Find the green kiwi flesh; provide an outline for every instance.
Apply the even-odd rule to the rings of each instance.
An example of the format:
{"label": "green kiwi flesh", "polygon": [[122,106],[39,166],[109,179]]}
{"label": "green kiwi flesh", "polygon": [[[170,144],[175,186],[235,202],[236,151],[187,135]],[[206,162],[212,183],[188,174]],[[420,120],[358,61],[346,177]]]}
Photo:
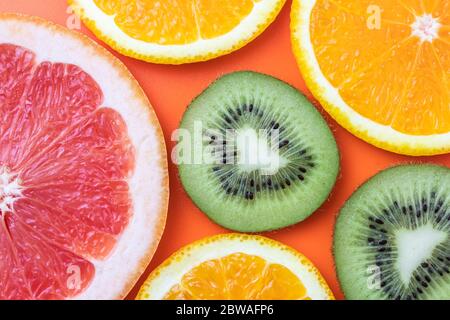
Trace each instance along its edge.
{"label": "green kiwi flesh", "polygon": [[[300,92],[291,86],[273,77],[253,72],[236,72],[222,77],[213,83],[191,103],[184,115],[180,127],[176,158],[180,160],[178,145],[193,145],[190,161],[178,161],[179,173],[183,186],[195,204],[215,222],[229,229],[245,232],[258,232],[278,229],[294,224],[307,218],[327,199],[335,183],[339,169],[339,155],[336,143],[331,131],[320,114]],[[227,135],[228,131],[235,132],[254,132],[257,138],[256,143],[271,143],[268,152],[276,152],[277,168],[269,173],[257,163],[247,164],[246,160],[255,150],[250,147],[251,143],[240,147],[236,139],[229,139]],[[195,138],[198,124],[201,124],[201,139]],[[193,161],[199,154],[210,161]],[[276,144],[272,143],[271,132],[277,132]],[[184,132],[189,132],[190,136],[181,138]]]}
{"label": "green kiwi flesh", "polygon": [[450,168],[433,165],[404,165],[388,169],[376,175],[358,189],[342,208],[337,220],[334,237],[334,253],[337,273],[343,291],[347,299],[398,299],[405,300],[428,299],[450,299]]}

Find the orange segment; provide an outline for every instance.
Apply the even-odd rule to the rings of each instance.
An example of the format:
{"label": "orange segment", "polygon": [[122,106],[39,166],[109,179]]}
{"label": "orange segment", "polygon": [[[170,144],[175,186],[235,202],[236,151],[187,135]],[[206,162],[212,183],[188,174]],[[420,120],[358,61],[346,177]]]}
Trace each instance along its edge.
{"label": "orange segment", "polygon": [[94,2],[103,10],[110,15],[115,15],[114,20],[120,29],[133,38],[149,42],[166,45],[171,44],[184,44],[196,41],[199,35],[195,16],[193,1],[188,0],[184,1],[137,0],[95,0]]}
{"label": "orange segment", "polygon": [[253,9],[255,1],[249,0],[229,0],[225,1],[221,0],[194,0],[196,7],[196,13],[201,37],[204,39],[211,39],[227,33],[237,26],[242,20],[250,14]]}
{"label": "orange segment", "polygon": [[[388,54],[391,49],[405,39],[410,33],[409,26],[396,24],[382,20],[383,30],[369,29],[366,10],[372,5],[373,1],[365,0],[358,2],[352,2],[335,0],[333,1],[318,1],[312,14],[311,33],[312,42],[318,61],[323,71],[334,87],[339,87],[342,83],[362,70],[366,69],[368,65]],[[413,16],[401,6],[392,1],[389,5],[395,14],[381,16],[390,21],[404,21],[413,22]]]}
{"label": "orange segment", "polygon": [[226,283],[220,260],[210,260],[194,268],[184,276],[181,282],[181,289],[188,292],[197,299],[208,299],[213,300],[222,299],[226,299]]}
{"label": "orange segment", "polygon": [[262,258],[256,256],[240,253],[235,253],[219,259],[215,259],[204,262],[195,267],[183,276],[181,283],[172,287],[170,291],[166,294],[165,299],[203,299],[216,300],[231,299],[235,300],[256,299],[262,300],[273,299],[308,299],[305,286],[302,283],[290,270],[283,266],[278,264],[270,264]]}
{"label": "orange segment", "polygon": [[[384,125],[393,125],[397,112],[401,107],[407,87],[407,79],[411,76],[412,72],[415,67],[417,54],[413,49],[416,45],[417,40],[411,38],[392,49],[380,59],[367,63],[367,67],[359,72],[352,75],[348,82],[341,84],[340,93],[344,100],[355,110],[364,116]],[[405,59],[399,59],[399,57],[405,57]],[[398,106],[398,108],[393,108],[393,106]],[[403,126],[400,120],[400,126]]]}
{"label": "orange segment", "polygon": [[441,23],[448,26],[449,24],[450,26],[450,2],[448,1],[438,1],[438,3],[435,8],[437,8],[433,11],[435,15],[436,16],[440,17],[440,19]]}
{"label": "orange segment", "polygon": [[427,11],[426,10],[427,6],[426,7],[425,2],[430,2],[431,5],[431,1],[425,0],[427,1],[421,0],[396,0],[390,2],[396,2],[400,4],[406,8],[412,13],[415,15],[420,15]]}
{"label": "orange segment", "polygon": [[448,80],[450,67],[449,60],[448,34],[447,27],[440,25],[438,35],[434,36],[431,41],[425,41],[412,33],[413,25],[419,17],[430,14],[441,24],[447,23],[450,10],[449,1],[445,0],[428,1],[416,0],[393,1],[389,0],[360,0],[356,1],[340,0],[318,0],[312,12],[310,29],[312,45],[323,74],[338,91],[346,104],[361,115],[379,124],[389,126],[399,132],[410,135],[427,135],[450,133],[450,105]]}
{"label": "orange segment", "polygon": [[[450,123],[449,119],[450,109],[450,97],[449,95],[450,87],[446,79],[450,76],[450,64],[440,57],[445,57],[445,55],[441,55],[442,50],[436,50],[435,45],[426,41],[419,49],[417,56],[417,62],[405,86],[405,94],[403,100],[398,109],[398,116],[392,120],[393,126],[402,129],[399,131],[406,131],[417,128],[417,134],[423,134],[444,133],[450,131]],[[423,127],[417,127],[416,124],[421,124]]]}
{"label": "orange segment", "polygon": [[259,257],[242,254],[232,254],[221,259],[223,267],[224,275],[227,280],[227,289],[229,296],[239,300],[246,299],[257,299],[259,291],[261,290],[262,282],[260,277],[255,277],[255,275],[260,275],[264,273],[266,266],[266,261]]}
{"label": "orange segment", "polygon": [[425,12],[434,12],[438,13],[437,11],[439,6],[442,4],[444,4],[445,3],[439,0],[428,0],[426,1],[422,1],[422,5],[425,9]]}
{"label": "orange segment", "polygon": [[302,282],[289,270],[285,267],[278,264],[272,264],[268,266],[267,270],[262,278],[262,282],[261,290],[257,298],[260,300],[277,300],[281,299],[288,300],[302,300],[309,299],[307,296],[307,291]]}
{"label": "orange segment", "polygon": [[94,0],[94,3],[103,11],[109,15],[113,15],[114,14],[120,10],[120,6],[121,2],[120,0]]}
{"label": "orange segment", "polygon": [[[447,44],[447,48],[449,48],[450,46],[450,25],[444,25],[440,27],[439,38],[436,42],[435,46],[441,42]],[[448,59],[448,54],[446,58],[445,54],[444,56],[441,56],[441,59]]]}

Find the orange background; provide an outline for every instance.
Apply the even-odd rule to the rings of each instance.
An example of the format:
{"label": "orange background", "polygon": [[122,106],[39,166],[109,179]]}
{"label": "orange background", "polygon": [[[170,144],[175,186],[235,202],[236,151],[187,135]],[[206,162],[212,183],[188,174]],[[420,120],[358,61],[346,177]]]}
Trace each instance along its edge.
{"label": "orange background", "polygon": [[[289,16],[291,1],[287,1],[279,17],[260,37],[242,49],[230,55],[207,62],[180,66],[168,66],[151,64],[139,61],[113,53],[125,63],[143,87],[155,109],[165,134],[169,155],[174,144],[171,140],[171,133],[177,128],[187,104],[211,82],[222,74],[238,70],[254,70],[272,75],[290,83],[305,93],[311,98],[296,64],[291,49],[289,26]],[[443,164],[450,167],[450,155],[422,158],[415,158],[397,155],[378,149],[356,138],[339,126],[315,103],[326,118],[336,137],[341,153],[341,172],[338,181],[328,202],[311,217],[298,225],[264,235],[294,247],[312,260],[326,278],[337,298],[343,298],[335,274],[331,249],[334,222],[339,209],[356,188],[370,177],[382,169],[399,163],[428,162]],[[158,250],[147,271],[129,297],[133,298],[138,287],[148,274],[152,270],[176,250],[183,246],[206,236],[227,232],[209,220],[193,205],[184,192],[177,176],[177,170],[174,164],[170,163],[170,180],[171,195],[167,226]],[[0,0],[0,11],[12,11],[40,16],[65,26],[69,15],[66,0]],[[93,35],[83,26],[81,31],[96,39]]]}

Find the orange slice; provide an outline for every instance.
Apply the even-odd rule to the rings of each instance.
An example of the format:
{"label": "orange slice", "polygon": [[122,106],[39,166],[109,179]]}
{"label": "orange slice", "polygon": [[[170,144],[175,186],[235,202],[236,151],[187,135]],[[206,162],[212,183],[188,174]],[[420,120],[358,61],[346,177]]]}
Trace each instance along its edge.
{"label": "orange slice", "polygon": [[173,0],[169,1],[145,0],[69,0],[69,3],[82,18],[89,28],[100,38],[120,53],[143,60],[156,63],[177,64],[208,60],[234,51],[242,47],[261,34],[276,17],[286,0]]}
{"label": "orange slice", "polygon": [[125,297],[147,266],[155,250],[164,229],[168,199],[168,173],[163,135],[154,111],[139,85],[124,65],[106,50],[87,37],[38,18],[12,14],[0,14],[0,139],[0,299],[116,299]]}
{"label": "orange slice", "polygon": [[292,40],[298,63],[310,90],[332,116],[344,127],[357,136],[378,147],[401,154],[416,155],[430,155],[450,152],[450,0],[421,1],[417,0],[314,0],[304,1],[294,0],[291,17]]}
{"label": "orange slice", "polygon": [[196,300],[290,300],[334,299],[333,294],[319,272],[308,259],[296,251],[280,243],[264,237],[236,234],[225,234],[204,239],[188,246],[175,253],[151,274],[139,292],[137,299]]}

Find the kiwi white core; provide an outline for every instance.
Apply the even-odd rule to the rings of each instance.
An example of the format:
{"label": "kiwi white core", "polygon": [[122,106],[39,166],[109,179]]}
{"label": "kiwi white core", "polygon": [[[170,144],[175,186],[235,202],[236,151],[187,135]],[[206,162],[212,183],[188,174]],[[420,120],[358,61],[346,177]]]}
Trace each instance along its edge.
{"label": "kiwi white core", "polygon": [[424,14],[424,15],[416,17],[416,21],[411,25],[412,31],[412,35],[419,37],[422,42],[431,42],[439,36],[439,30],[441,26],[438,19],[433,17],[431,14]]}
{"label": "kiwi white core", "polygon": [[4,166],[0,166],[0,218],[3,213],[13,212],[13,208],[14,202],[18,200],[22,195],[22,186],[20,185],[20,181],[16,175],[11,173],[8,168]]}
{"label": "kiwi white core", "polygon": [[275,174],[281,168],[287,165],[288,161],[280,155],[277,148],[272,144],[277,143],[277,139],[269,139],[265,133],[259,132],[252,128],[244,128],[237,131],[236,140],[236,145],[239,158],[238,163],[241,171],[250,172],[256,170],[260,170],[262,174],[269,175]]}
{"label": "kiwi white core", "polygon": [[411,277],[414,272],[420,264],[431,257],[434,249],[447,238],[447,233],[445,232],[434,229],[431,224],[428,224],[413,230],[407,229],[401,229],[396,232],[396,244],[398,251],[397,267],[400,273],[401,279],[405,285],[408,285]]}

